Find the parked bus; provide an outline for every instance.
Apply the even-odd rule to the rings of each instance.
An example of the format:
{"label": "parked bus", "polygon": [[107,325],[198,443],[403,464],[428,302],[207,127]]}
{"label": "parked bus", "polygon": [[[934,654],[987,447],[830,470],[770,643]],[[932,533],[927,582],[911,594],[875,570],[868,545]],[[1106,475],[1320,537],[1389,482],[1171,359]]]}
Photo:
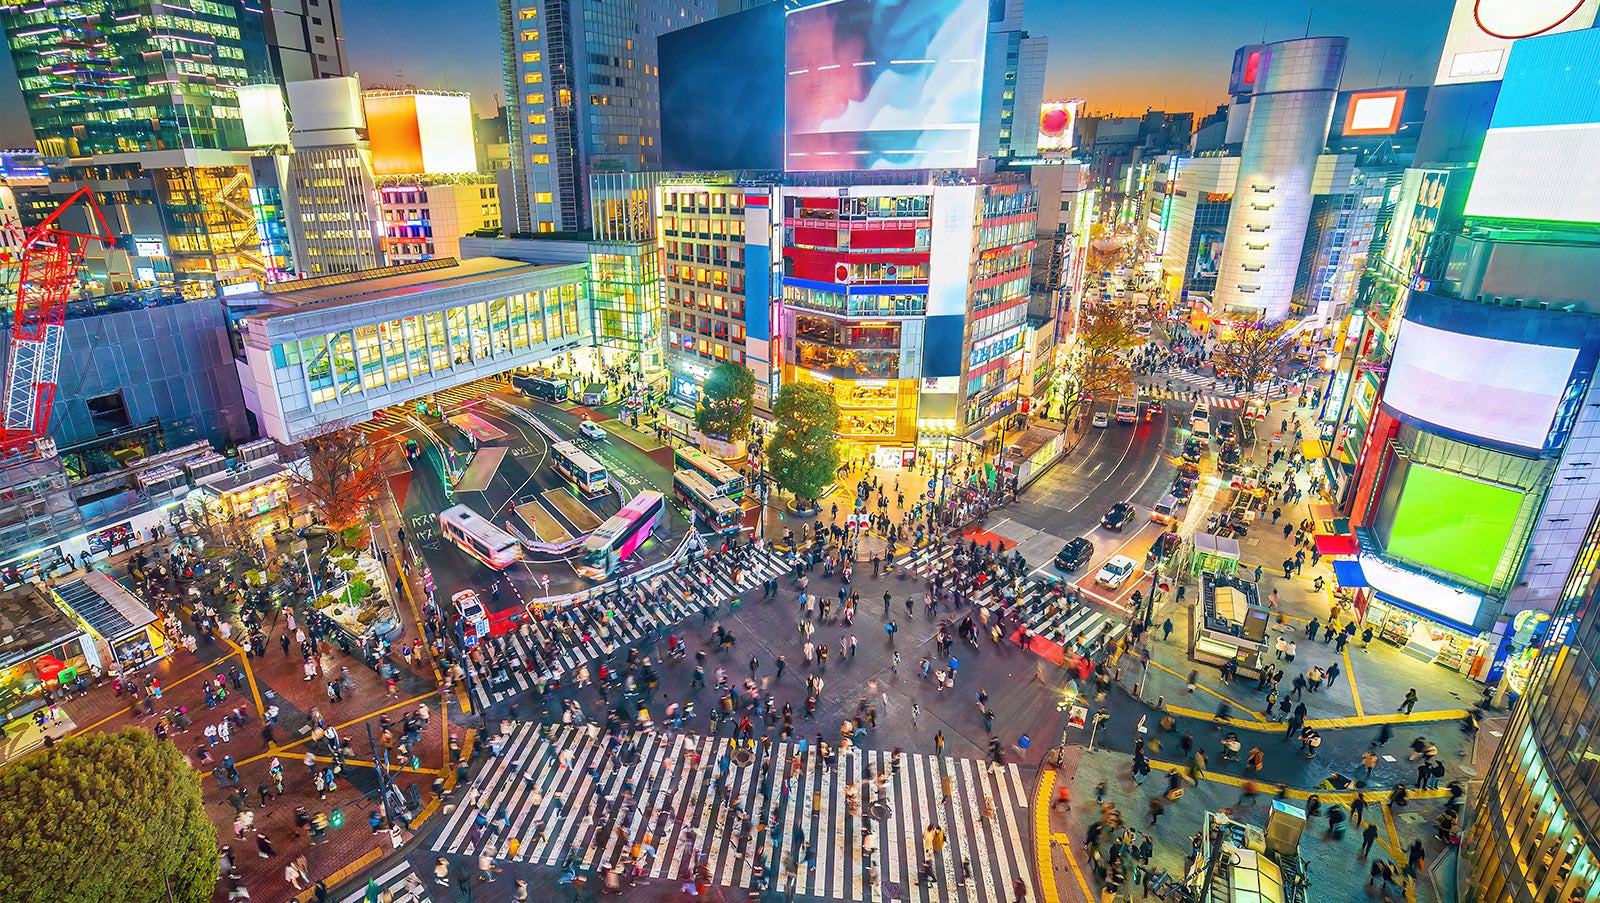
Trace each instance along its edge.
{"label": "parked bus", "polygon": [[494,569],[501,570],[520,560],[522,556],[522,549],[517,539],[477,514],[465,505],[456,505],[442,511],[439,516],[442,534],[468,554]]}
{"label": "parked bus", "polygon": [[580,575],[597,580],[605,579],[642,544],[650,538],[653,529],[662,516],[665,509],[663,494],[654,490],[640,493],[618,512],[598,527],[584,542],[579,566],[575,569]]}
{"label": "parked bus", "polygon": [[675,471],[694,471],[704,478],[709,485],[721,495],[737,502],[742,496],[745,486],[744,477],[735,469],[723,462],[699,450],[690,448],[680,448],[674,453]]}
{"label": "parked bus", "polygon": [[567,384],[562,381],[552,380],[521,374],[516,374],[512,376],[512,385],[526,396],[547,401],[557,402],[567,400],[569,391]]}
{"label": "parked bus", "polygon": [[706,522],[710,524],[720,533],[738,532],[742,516],[742,510],[739,504],[721,495],[696,470],[675,471],[673,482],[674,493]]}
{"label": "parked bus", "polygon": [[600,464],[570,441],[551,443],[551,460],[553,468],[585,495],[597,495],[606,491],[609,486],[607,473]]}

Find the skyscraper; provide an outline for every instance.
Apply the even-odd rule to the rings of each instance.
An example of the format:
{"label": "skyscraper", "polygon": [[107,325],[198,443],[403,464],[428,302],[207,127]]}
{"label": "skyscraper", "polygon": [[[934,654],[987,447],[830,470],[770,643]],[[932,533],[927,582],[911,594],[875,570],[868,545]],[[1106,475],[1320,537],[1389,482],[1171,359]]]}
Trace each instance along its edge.
{"label": "skyscraper", "polygon": [[1319,157],[1323,154],[1349,41],[1341,37],[1318,37],[1243,47],[1236,52],[1230,88],[1235,107],[1230,113],[1230,141],[1236,118],[1243,126],[1239,173],[1217,272],[1216,308],[1222,310],[1255,309],[1268,321],[1283,320],[1288,314],[1312,206],[1313,184]]}
{"label": "skyscraper", "polygon": [[298,267],[304,275],[315,276],[358,271],[382,266],[380,216],[376,205],[372,158],[358,80],[354,76],[288,83],[289,106],[295,121],[284,200],[289,220],[289,235]]}
{"label": "skyscraper", "polygon": [[1037,152],[1039,115],[1042,102],[1048,45],[1048,37],[1033,36],[1020,28],[1025,0],[1000,0],[989,4],[989,22],[983,82],[982,116],[979,135],[979,155],[991,157],[1031,157]]}
{"label": "skyscraper", "polygon": [[345,76],[350,73],[340,9],[340,0],[274,0],[265,6],[265,34],[274,69],[284,82]]}
{"label": "skyscraper", "polygon": [[70,0],[60,3],[29,5],[0,3],[0,15],[41,153],[48,157],[74,157],[154,151],[243,149],[246,145],[234,86],[272,79],[261,10],[240,0],[216,0],[188,8],[147,0]]}
{"label": "skyscraper", "polygon": [[512,165],[501,190],[506,232],[574,232],[588,227],[588,176],[592,173],[659,169],[660,163],[660,105],[656,38],[664,33],[714,17],[718,8],[713,0],[500,0],[502,47]]}

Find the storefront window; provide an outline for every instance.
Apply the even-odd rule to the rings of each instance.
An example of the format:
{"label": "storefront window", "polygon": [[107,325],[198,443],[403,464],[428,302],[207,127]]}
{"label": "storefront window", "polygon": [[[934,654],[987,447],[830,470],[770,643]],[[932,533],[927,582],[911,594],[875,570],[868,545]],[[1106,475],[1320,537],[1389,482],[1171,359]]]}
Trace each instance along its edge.
{"label": "storefront window", "polygon": [[470,362],[470,343],[466,308],[456,307],[447,310],[446,315],[450,338],[450,352],[452,364],[458,366]]}
{"label": "storefront window", "polygon": [[426,313],[424,319],[432,369],[437,370],[448,369],[450,365],[450,355],[445,324],[444,312]]}
{"label": "storefront window", "polygon": [[397,320],[380,324],[379,328],[387,377],[390,382],[408,379],[408,372],[406,364],[405,345],[401,322]]}
{"label": "storefront window", "polygon": [[509,312],[511,344],[513,349],[528,348],[528,332],[526,319],[527,307],[527,300],[525,294],[517,294],[511,298]]}
{"label": "storefront window", "polygon": [[419,317],[406,317],[402,322],[402,332],[408,355],[408,360],[411,373],[417,376],[427,374],[430,370],[427,352],[427,344]]}
{"label": "storefront window", "polygon": [[354,345],[350,332],[346,331],[334,334],[331,349],[336,387],[341,398],[361,391],[361,381],[356,361]]}
{"label": "storefront window", "polygon": [[385,385],[385,380],[377,327],[373,325],[357,327],[354,334],[356,350],[360,364],[361,380],[364,388],[371,389]]}
{"label": "storefront window", "polygon": [[480,360],[489,357],[490,339],[488,324],[487,303],[479,302],[469,305],[471,328],[471,348],[473,360]]}

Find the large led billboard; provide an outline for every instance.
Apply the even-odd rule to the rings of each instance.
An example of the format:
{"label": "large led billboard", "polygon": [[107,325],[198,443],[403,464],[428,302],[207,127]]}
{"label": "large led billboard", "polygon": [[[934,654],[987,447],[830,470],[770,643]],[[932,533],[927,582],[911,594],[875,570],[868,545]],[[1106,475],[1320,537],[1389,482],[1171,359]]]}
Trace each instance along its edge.
{"label": "large led billboard", "polygon": [[252,147],[284,146],[290,144],[287,109],[282,90],[276,83],[239,86],[236,91],[247,144]]}
{"label": "large led billboard", "polygon": [[1041,107],[1039,135],[1037,147],[1038,151],[1061,151],[1070,150],[1075,147],[1075,130],[1076,122],[1084,104],[1083,100],[1044,102]]}
{"label": "large led billboard", "polygon": [[1595,23],[1600,0],[1456,0],[1434,84],[1455,84],[1498,80],[1505,74],[1508,56],[1515,41],[1540,35],[1587,29]]}
{"label": "large led billboard", "polygon": [[754,8],[662,35],[658,40],[663,170],[688,172],[781,169],[783,165],[784,55],[784,9],[782,3],[764,3]]}
{"label": "large led billboard", "polygon": [[1600,224],[1600,168],[1592,164],[1600,158],[1600,38],[1600,28],[1519,40],[1512,49],[1464,212],[1467,216]]}
{"label": "large led billboard", "polygon": [[1430,240],[1437,227],[1449,182],[1449,171],[1409,169],[1404,174],[1388,238],[1383,254],[1383,262],[1404,282],[1409,283],[1420,271],[1426,258]]}
{"label": "large led billboard", "polygon": [[1392,415],[1432,433],[1520,455],[1540,455],[1560,447],[1572,428],[1600,352],[1600,324],[1579,313],[1483,303],[1412,291],[1396,341],[1382,398],[1383,407]]}
{"label": "large led billboard", "polygon": [[1523,491],[1416,464],[1404,474],[1404,481],[1384,544],[1388,554],[1452,574],[1477,584],[1490,585],[1513,532],[1523,500]]}
{"label": "large led billboard", "polygon": [[1342,131],[1345,136],[1384,135],[1395,134],[1399,129],[1407,92],[1403,88],[1377,91],[1357,92],[1350,96]]}
{"label": "large led billboard", "polygon": [[833,0],[787,12],[785,23],[785,168],[790,171],[827,171],[893,169],[968,168],[976,166],[989,3],[984,0],[926,0],[892,3],[879,0]]}
{"label": "large led billboard", "polygon": [[473,131],[473,116],[469,96],[465,94],[404,90],[365,92],[362,97],[366,117],[375,175],[411,175],[473,172],[477,167]]}

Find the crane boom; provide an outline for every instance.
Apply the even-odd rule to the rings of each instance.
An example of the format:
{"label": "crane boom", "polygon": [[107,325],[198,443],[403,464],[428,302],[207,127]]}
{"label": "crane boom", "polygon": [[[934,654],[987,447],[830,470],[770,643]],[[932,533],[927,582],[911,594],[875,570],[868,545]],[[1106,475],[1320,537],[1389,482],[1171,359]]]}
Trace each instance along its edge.
{"label": "crane boom", "polygon": [[[27,449],[46,434],[56,391],[66,307],[78,278],[78,272],[91,240],[112,246],[114,239],[90,188],[84,187],[72,194],[45,219],[26,231],[11,330],[7,371],[5,376],[0,424],[0,457],[11,457]],[[63,228],[57,223],[63,214],[81,200],[90,213],[90,228],[99,227],[99,234],[78,232]]]}

